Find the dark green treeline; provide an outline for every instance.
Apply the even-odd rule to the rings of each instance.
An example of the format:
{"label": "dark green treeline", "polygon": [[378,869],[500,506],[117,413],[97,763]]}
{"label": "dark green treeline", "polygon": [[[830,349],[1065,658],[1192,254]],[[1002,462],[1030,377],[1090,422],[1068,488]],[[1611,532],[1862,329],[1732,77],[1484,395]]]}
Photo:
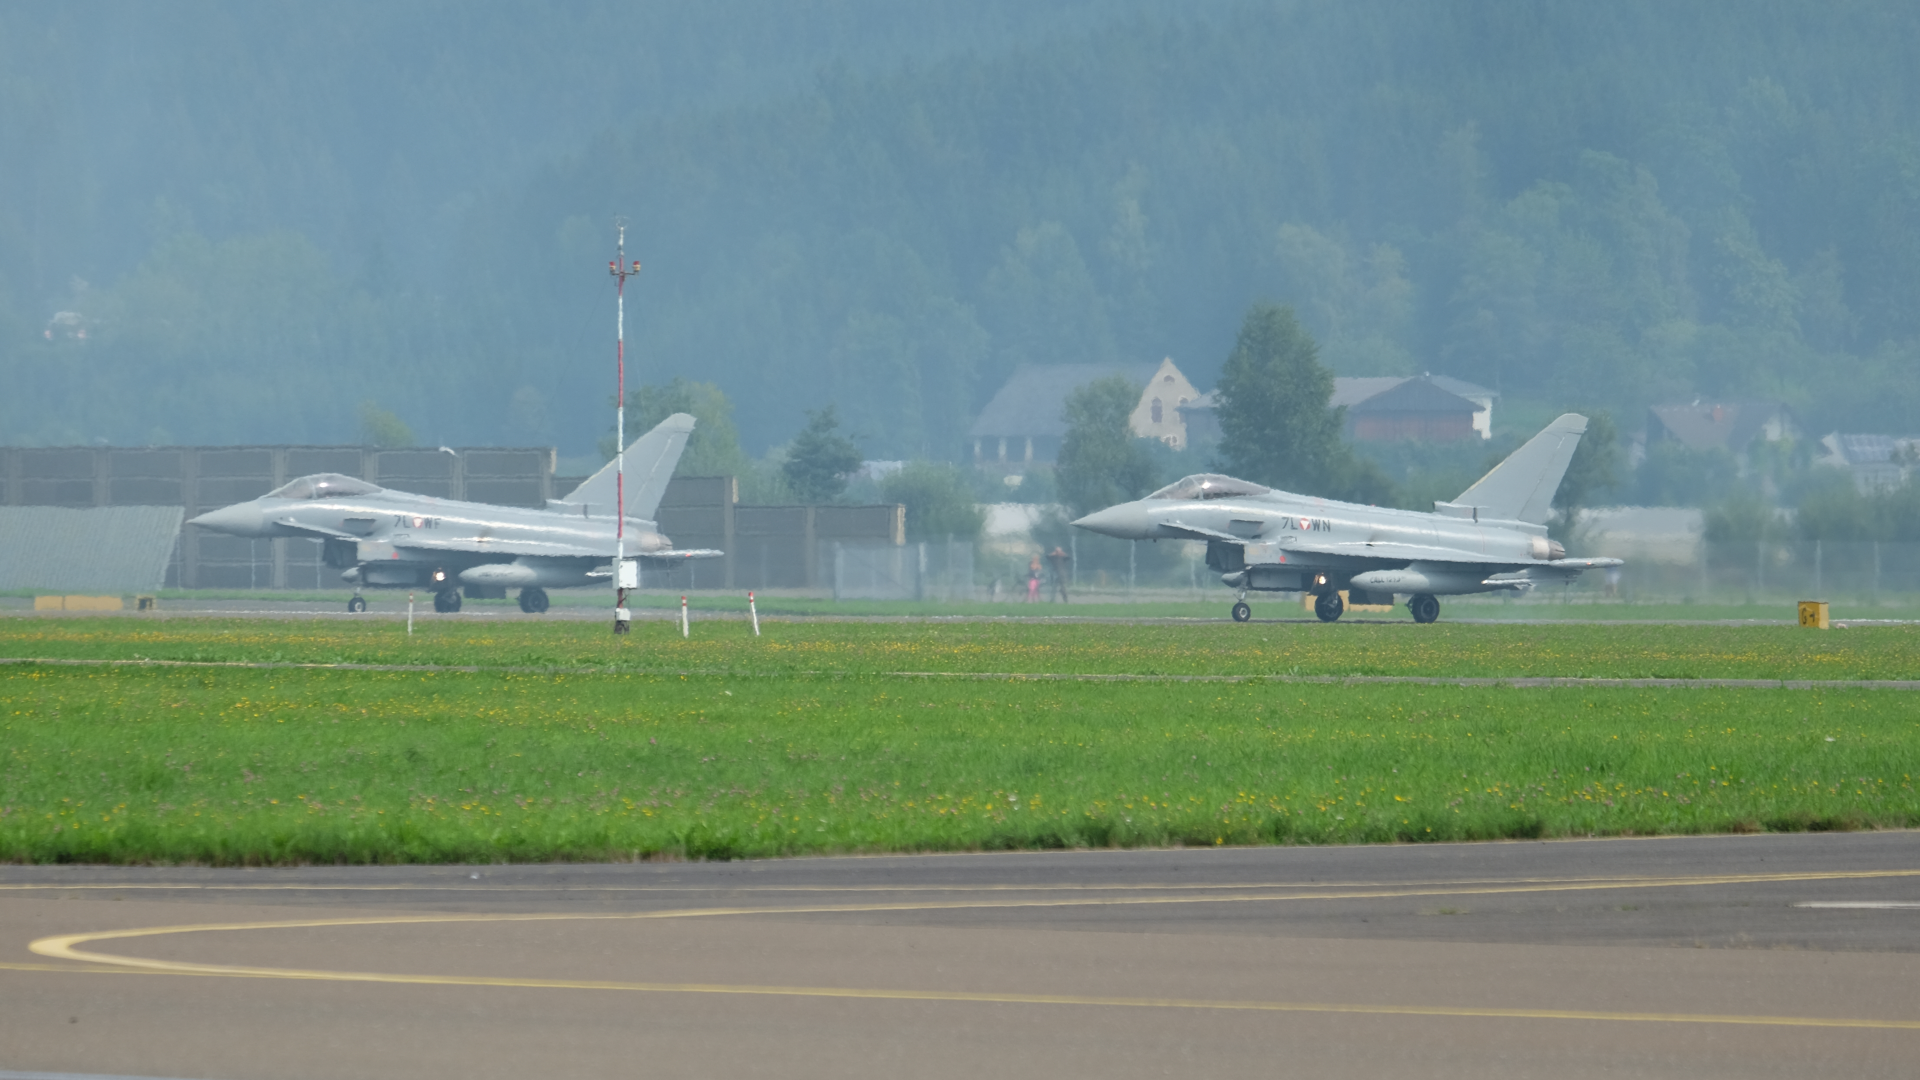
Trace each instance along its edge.
{"label": "dark green treeline", "polygon": [[[1814,431],[1920,429],[1920,103],[1909,58],[1920,37],[1920,9],[1895,3],[1346,3],[997,7],[964,26],[937,10],[827,3],[808,10],[744,0],[697,19],[587,4],[482,16],[448,4],[351,9],[279,71],[274,17],[216,3],[182,8],[147,38],[147,83],[175,86],[173,138],[141,140],[138,163],[83,146],[86,123],[127,126],[66,90],[89,44],[125,40],[59,8],[15,7],[0,16],[0,40],[22,74],[0,89],[0,132],[35,151],[1,166],[0,247],[0,439],[26,441],[352,437],[354,405],[377,398],[431,440],[551,441],[584,453],[606,427],[613,215],[625,213],[643,274],[629,294],[630,353],[648,383],[680,375],[716,383],[732,397],[749,453],[793,436],[808,409],[831,403],[869,456],[957,456],[970,417],[1016,364],[1174,358],[1204,387],[1213,384],[1251,302],[1291,303],[1336,374],[1447,373],[1497,387],[1515,407],[1605,409],[1631,419],[1647,402],[1694,395],[1784,398]],[[207,57],[258,56],[223,78],[182,74]],[[82,315],[85,341],[48,322],[61,309]]]}

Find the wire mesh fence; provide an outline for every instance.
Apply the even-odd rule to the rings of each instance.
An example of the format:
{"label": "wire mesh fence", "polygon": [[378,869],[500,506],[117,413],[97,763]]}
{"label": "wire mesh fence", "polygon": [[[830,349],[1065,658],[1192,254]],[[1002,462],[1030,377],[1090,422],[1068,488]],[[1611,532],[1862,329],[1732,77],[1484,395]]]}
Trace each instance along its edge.
{"label": "wire mesh fence", "polygon": [[820,580],[830,582],[833,599],[943,600],[958,601],[975,599],[973,543],[950,538],[942,541],[924,541],[897,545],[882,543],[838,542],[822,546]]}
{"label": "wire mesh fence", "polygon": [[[1624,555],[1627,565],[1614,571],[1591,571],[1567,586],[1547,585],[1515,599],[1617,599],[1633,602],[1736,603],[1808,599],[1907,605],[1920,603],[1920,541],[1747,541],[1697,542],[1682,549],[1664,548],[1657,559],[1628,548],[1593,552]],[[849,600],[1012,601],[1026,598],[1029,561],[1044,554],[1040,545],[1012,553],[953,538],[898,545],[884,542],[839,541],[819,543],[816,593]],[[1070,592],[1075,600],[1203,598],[1223,588],[1217,573],[1204,567],[1200,545],[1107,543],[1078,543],[1062,566],[1044,562],[1038,600]],[[315,542],[237,541],[222,588],[343,588],[336,570],[322,565]],[[700,568],[699,576],[671,584],[675,589],[720,587],[707,579],[718,568]],[[1064,575],[1068,589],[1056,590],[1055,577]]]}
{"label": "wire mesh fence", "polygon": [[[1750,541],[1701,543],[1691,561],[1631,562],[1614,577],[1613,588],[1629,599],[1692,599],[1698,601],[1736,601],[1768,597],[1878,602],[1920,597],[1920,543],[1860,541]],[[1606,575],[1587,575],[1599,579],[1606,588]]]}

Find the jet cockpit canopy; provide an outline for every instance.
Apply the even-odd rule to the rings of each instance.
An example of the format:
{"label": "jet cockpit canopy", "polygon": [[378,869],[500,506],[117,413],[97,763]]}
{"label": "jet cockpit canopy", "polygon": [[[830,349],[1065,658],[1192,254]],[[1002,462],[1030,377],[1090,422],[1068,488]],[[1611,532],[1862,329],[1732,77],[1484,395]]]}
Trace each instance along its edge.
{"label": "jet cockpit canopy", "polygon": [[1271,489],[1260,485],[1219,474],[1196,474],[1188,476],[1145,497],[1149,499],[1182,500],[1201,500],[1269,494]]}
{"label": "jet cockpit canopy", "polygon": [[293,500],[303,500],[359,496],[377,493],[382,490],[378,486],[356,478],[334,473],[321,473],[298,478],[269,493],[269,497]]}

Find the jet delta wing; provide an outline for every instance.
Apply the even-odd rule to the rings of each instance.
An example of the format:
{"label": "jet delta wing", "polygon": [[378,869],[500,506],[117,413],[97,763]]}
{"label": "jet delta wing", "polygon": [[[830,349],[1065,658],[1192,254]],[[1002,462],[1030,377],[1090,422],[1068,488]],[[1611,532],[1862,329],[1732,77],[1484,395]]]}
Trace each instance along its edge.
{"label": "jet delta wing", "polygon": [[[436,611],[459,611],[463,586],[470,595],[504,595],[505,588],[517,586],[523,611],[544,612],[550,604],[545,589],[604,583],[613,576],[618,503],[613,465],[608,465],[563,499],[540,510],[449,500],[385,489],[338,473],[300,477],[255,500],[211,511],[188,522],[202,528],[244,537],[301,537],[323,541],[323,560],[356,588],[348,610],[365,610],[362,587],[433,589]],[[626,550],[654,565],[722,555],[712,550],[675,550],[652,519],[696,420],[688,415],[675,413],[630,446],[624,535]]]}
{"label": "jet delta wing", "polygon": [[1207,563],[1240,592],[1231,613],[1240,622],[1252,616],[1244,597],[1250,591],[1300,591],[1316,595],[1316,615],[1331,622],[1343,613],[1342,590],[1357,603],[1405,594],[1415,620],[1425,624],[1438,618],[1438,596],[1532,588],[1541,583],[1568,583],[1585,570],[1623,565],[1617,558],[1566,558],[1563,546],[1547,537],[1546,523],[1553,499],[1586,426],[1585,417],[1566,413],[1451,502],[1437,502],[1432,513],[1367,506],[1293,494],[1214,473],[1189,476],[1142,499],[1101,510],[1072,522],[1077,527],[1129,540],[1187,539],[1207,541]]}

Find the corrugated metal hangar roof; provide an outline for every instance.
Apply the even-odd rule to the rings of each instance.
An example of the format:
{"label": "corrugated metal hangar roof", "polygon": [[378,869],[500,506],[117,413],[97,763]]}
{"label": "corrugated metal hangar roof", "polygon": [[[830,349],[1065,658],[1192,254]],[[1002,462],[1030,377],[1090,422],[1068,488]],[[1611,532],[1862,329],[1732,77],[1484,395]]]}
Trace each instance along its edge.
{"label": "corrugated metal hangar roof", "polygon": [[78,509],[42,506],[0,506],[0,589],[84,593],[121,593],[153,591],[161,586],[182,525],[184,510],[176,506],[127,506]]}

